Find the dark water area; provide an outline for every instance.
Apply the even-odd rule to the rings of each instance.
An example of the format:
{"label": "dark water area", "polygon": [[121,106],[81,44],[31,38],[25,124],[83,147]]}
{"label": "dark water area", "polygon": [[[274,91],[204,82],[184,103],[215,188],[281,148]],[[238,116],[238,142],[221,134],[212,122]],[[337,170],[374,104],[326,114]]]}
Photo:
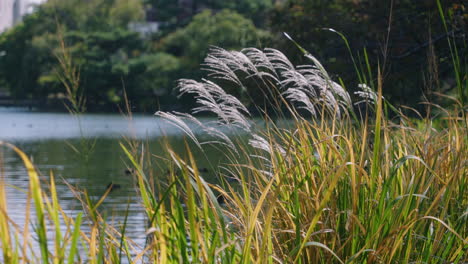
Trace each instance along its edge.
{"label": "dark water area", "polygon": [[[87,114],[76,117],[66,113],[51,113],[29,112],[22,109],[0,108],[0,140],[14,144],[26,153],[33,162],[40,174],[43,183],[47,183],[52,173],[55,178],[60,204],[67,214],[74,216],[82,211],[82,206],[67,184],[81,191],[85,190],[95,202],[101,198],[109,184],[113,183],[120,187],[111,192],[100,207],[101,213],[107,217],[106,221],[117,226],[124,221],[126,211],[129,207],[127,234],[140,245],[145,244],[146,220],[135,185],[134,178],[128,168],[132,167],[129,160],[122,149],[120,143],[128,145],[130,141],[140,143],[140,150],[155,156],[163,156],[166,152],[163,141],[169,142],[174,151],[183,157],[185,153],[185,141],[189,142],[181,130],[155,116],[134,115],[132,119],[116,114]],[[0,176],[5,178],[8,213],[14,222],[20,226],[24,226],[27,204],[27,192],[29,184],[28,174],[20,158],[12,151],[4,147],[0,147]],[[223,162],[223,149],[208,147],[201,151],[191,144],[193,153],[199,163],[199,167],[206,168],[203,175],[208,182],[217,182],[217,176],[214,168]],[[152,168],[147,168],[155,178],[166,173],[167,169],[163,163],[154,162]],[[194,132],[203,138],[202,132],[194,128]],[[214,119],[202,119],[202,122],[210,122]],[[90,228],[84,223],[83,229]]]}

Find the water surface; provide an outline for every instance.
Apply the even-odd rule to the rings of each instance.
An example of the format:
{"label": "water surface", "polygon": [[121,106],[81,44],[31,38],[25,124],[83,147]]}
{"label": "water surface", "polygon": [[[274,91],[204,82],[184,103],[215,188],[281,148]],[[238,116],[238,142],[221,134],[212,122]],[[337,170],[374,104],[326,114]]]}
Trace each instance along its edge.
{"label": "water surface", "polygon": [[[126,209],[129,208],[129,212],[127,228],[128,234],[140,244],[145,244],[146,219],[141,207],[141,202],[137,194],[133,177],[129,171],[130,163],[119,143],[127,144],[130,142],[139,143],[139,150],[158,156],[165,154],[164,146],[161,142],[162,138],[170,142],[172,147],[182,156],[184,155],[184,135],[181,130],[154,116],[135,115],[131,118],[116,114],[87,114],[76,116],[65,113],[52,113],[30,112],[20,109],[0,108],[0,140],[12,143],[22,149],[31,159],[40,173],[44,183],[48,181],[50,173],[54,174],[61,206],[72,216],[82,211],[81,205],[66,183],[82,191],[86,190],[92,198],[97,201],[105,191],[109,183],[117,184],[121,187],[110,193],[100,208],[109,223],[117,225],[123,222]],[[8,213],[19,226],[24,226],[29,179],[26,171],[19,157],[13,151],[0,147],[0,158],[1,174],[5,179],[7,186]],[[206,167],[208,171],[203,174],[207,181],[216,182],[215,167],[223,161],[222,149],[208,147],[203,153],[196,148],[191,148],[202,167]],[[145,168],[155,177],[164,174],[166,170],[165,164],[154,162],[151,168]],[[213,120],[203,119],[203,123]]]}

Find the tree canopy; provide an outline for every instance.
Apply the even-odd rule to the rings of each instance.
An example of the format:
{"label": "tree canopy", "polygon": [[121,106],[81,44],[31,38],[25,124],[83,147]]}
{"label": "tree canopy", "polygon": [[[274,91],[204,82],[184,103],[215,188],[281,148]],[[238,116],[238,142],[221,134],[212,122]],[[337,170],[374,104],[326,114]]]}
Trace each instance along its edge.
{"label": "tree canopy", "polygon": [[[200,66],[211,45],[236,50],[248,47],[273,47],[281,50],[296,63],[306,62],[296,46],[281,34],[286,32],[321,61],[337,80],[341,78],[351,91],[365,79],[368,83],[376,80],[375,70],[379,64],[384,72],[385,96],[397,104],[415,105],[435,91],[450,93],[454,83],[452,71],[451,50],[446,38],[450,38],[457,49],[461,72],[466,72],[467,62],[466,28],[467,21],[466,4],[458,0],[440,1],[444,20],[435,1],[401,1],[340,0],[320,1],[290,0],[277,1],[273,0],[190,0],[178,1],[156,0],[49,0],[23,19],[21,23],[0,35],[0,87],[7,88],[16,99],[48,100],[64,92],[59,61],[63,43],[79,73],[81,90],[87,99],[88,109],[103,110],[122,103],[124,86],[128,97],[137,110],[153,111],[155,107],[184,108],[185,101],[177,101],[173,88],[178,78],[200,78]],[[142,27],[156,25],[159,30],[148,37],[133,31],[129,24],[137,22]]]}

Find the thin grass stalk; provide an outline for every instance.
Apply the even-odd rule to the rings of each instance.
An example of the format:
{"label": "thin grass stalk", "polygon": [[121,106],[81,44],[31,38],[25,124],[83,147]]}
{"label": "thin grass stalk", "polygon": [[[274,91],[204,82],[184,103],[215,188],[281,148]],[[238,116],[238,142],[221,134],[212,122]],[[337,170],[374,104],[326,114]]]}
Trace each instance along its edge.
{"label": "thin grass stalk", "polygon": [[379,172],[381,161],[380,163],[381,149],[381,137],[382,115],[382,78],[380,72],[380,68],[378,68],[378,95],[376,112],[374,132],[373,153],[372,165],[370,177],[371,177],[371,188],[375,188],[376,184],[381,187],[381,176]]}
{"label": "thin grass stalk", "polygon": [[27,251],[30,246],[30,244],[28,245],[29,242],[31,238],[31,235],[29,231],[30,224],[31,206],[31,192],[27,192],[27,199],[25,211],[25,224],[22,231],[23,231],[23,235],[22,240],[23,238],[23,244],[21,245],[22,251],[22,263],[27,263],[29,260]]}
{"label": "thin grass stalk", "polygon": [[[125,212],[125,216],[121,232],[120,231],[120,235],[119,252],[119,263],[121,263],[122,258],[122,254],[124,242],[126,231],[128,216],[129,209],[130,203],[130,201],[127,202],[127,207]],[[126,252],[128,252],[127,250]]]}
{"label": "thin grass stalk", "polygon": [[76,263],[75,262],[75,255],[77,254],[78,250],[78,241],[80,236],[80,232],[82,219],[82,213],[78,213],[77,217],[76,215],[75,223],[73,228],[73,232],[71,238],[71,242],[69,251],[68,256],[68,264]]}
{"label": "thin grass stalk", "polygon": [[[8,215],[7,202],[6,191],[5,186],[6,186],[4,170],[3,165],[0,169],[0,238],[3,255],[3,260],[8,263],[12,261],[14,255],[12,242],[10,233],[10,229],[8,224],[9,220]],[[0,164],[3,164],[3,154],[4,153],[0,152]]]}
{"label": "thin grass stalk", "polygon": [[24,164],[27,170],[29,178],[29,184],[35,206],[38,225],[36,229],[38,234],[39,244],[41,251],[41,255],[43,263],[49,263],[49,254],[47,241],[48,241],[46,234],[47,230],[45,222],[45,213],[41,187],[40,184],[39,177],[34,167],[34,166],[25,153],[15,146],[11,144],[6,142],[0,141],[0,146],[5,146],[13,150],[20,157]]}
{"label": "thin grass stalk", "polygon": [[65,250],[63,242],[63,238],[61,230],[61,223],[59,213],[61,210],[60,206],[59,206],[54,177],[52,172],[50,172],[50,197],[52,201],[52,204],[50,204],[48,197],[44,197],[45,199],[48,211],[47,211],[50,216],[53,223],[55,235],[54,242],[55,250],[55,254],[53,263],[63,263],[65,256],[64,257]]}
{"label": "thin grass stalk", "polygon": [[[100,232],[99,237],[99,246],[97,259],[99,264],[101,264],[105,263],[105,242],[105,232]],[[106,223],[105,221],[102,225],[101,231],[102,230],[106,230]],[[104,219],[107,219],[107,217],[108,216],[104,215]]]}
{"label": "thin grass stalk", "polygon": [[462,76],[462,66],[461,62],[456,45],[456,42],[450,37],[455,33],[449,31],[444,12],[440,0],[437,0],[436,2],[441,19],[445,30],[447,34],[447,41],[449,48],[451,56],[452,61],[452,65],[454,68],[454,72],[457,85],[458,98],[464,108],[466,101],[465,95],[466,89],[468,85],[467,79],[465,85],[463,83],[463,79],[467,77],[465,71],[465,76]]}

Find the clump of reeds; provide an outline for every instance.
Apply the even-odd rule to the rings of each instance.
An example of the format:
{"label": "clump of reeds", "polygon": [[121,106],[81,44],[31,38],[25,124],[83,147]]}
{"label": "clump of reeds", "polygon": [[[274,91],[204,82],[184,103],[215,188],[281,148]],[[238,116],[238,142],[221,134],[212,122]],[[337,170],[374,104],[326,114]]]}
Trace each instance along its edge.
{"label": "clump of reeds", "polygon": [[[218,116],[218,125],[227,124],[238,126],[252,134],[249,147],[235,143],[237,156],[223,169],[232,177],[240,179],[240,187],[235,188],[227,183],[223,187],[213,186],[228,202],[222,213],[228,218],[220,218],[219,211],[208,186],[198,184],[198,197],[200,210],[217,209],[211,218],[217,219],[217,233],[225,232],[225,220],[235,242],[214,241],[220,249],[237,251],[236,262],[291,262],[312,263],[349,262],[392,263],[426,262],[436,259],[442,262],[455,262],[467,259],[468,230],[466,226],[468,201],[466,176],[468,172],[466,164],[467,148],[466,117],[459,118],[457,113],[448,113],[444,118],[447,127],[442,130],[433,129],[430,119],[414,120],[399,112],[397,121],[391,122],[383,112],[384,103],[380,73],[376,88],[363,83],[356,95],[361,97],[357,103],[369,103],[373,112],[356,125],[349,95],[341,86],[331,80],[323,67],[308,53],[314,65],[294,67],[278,50],[245,49],[241,53],[214,48],[205,62],[211,78],[231,81],[241,89],[248,89],[239,75],[257,79],[255,84],[270,86],[270,91],[274,94],[272,106],[283,105],[294,122],[290,127],[278,127],[267,118],[267,129],[260,132],[247,123],[248,111],[212,81],[198,82],[185,80],[178,83],[182,93],[193,93],[200,106],[193,112],[210,111]],[[194,161],[184,162],[173,155],[174,160],[193,182],[202,181],[197,172]],[[159,112],[156,114],[185,129],[184,119],[195,120],[194,116]],[[213,226],[206,226],[204,217],[189,219],[188,229],[212,230]],[[301,115],[298,108],[305,108],[309,114],[307,118]],[[228,136],[221,133],[218,143],[225,143]],[[188,135],[200,145],[192,131],[186,131]],[[186,189],[191,197],[189,184]],[[230,138],[228,145],[233,146]]]}
{"label": "clump of reeds", "polygon": [[[207,183],[201,175],[188,143],[185,153],[175,153],[167,143],[167,157],[161,160],[172,168],[167,175],[152,178],[153,170],[145,161],[149,155],[122,146],[135,170],[136,185],[148,219],[146,245],[136,245],[125,236],[125,224],[119,228],[107,225],[97,210],[105,196],[94,205],[85,194],[76,194],[82,200],[87,222],[91,225],[90,232],[81,232],[82,214],[73,220],[60,208],[52,176],[47,194],[42,188],[33,165],[19,149],[6,143],[0,143],[13,149],[21,156],[31,177],[30,194],[34,201],[36,213],[36,235],[31,234],[27,226],[18,228],[9,220],[3,180],[0,184],[0,232],[3,260],[12,263],[119,263],[123,260],[133,263],[449,263],[468,261],[468,139],[467,120],[463,103],[453,98],[455,108],[434,119],[412,119],[392,106],[394,118],[389,119],[384,110],[388,104],[382,97],[382,81],[380,71],[375,86],[371,82],[360,84],[356,102],[370,105],[360,120],[354,112],[351,97],[343,87],[331,79],[325,69],[312,55],[305,53],[312,65],[296,66],[282,53],[273,49],[260,50],[252,48],[236,51],[213,48],[203,64],[209,75],[203,81],[181,80],[178,86],[181,94],[192,94],[198,104],[191,114],[157,112],[158,116],[178,126],[196,146],[203,150],[206,144],[224,145],[227,162],[218,167],[219,184]],[[254,91],[260,91],[265,103],[258,111],[264,114],[262,128],[252,121],[249,109],[241,100],[228,93],[218,83],[225,83],[245,100],[255,97]],[[195,123],[212,137],[208,142],[198,138],[187,122]],[[211,123],[202,123],[193,114],[209,111],[218,118]],[[40,248],[40,257],[32,251],[32,236],[37,237]],[[292,121],[281,126],[275,119],[287,118]],[[247,142],[240,139],[239,134],[250,136]],[[66,232],[61,231],[60,226],[66,226]]]}

